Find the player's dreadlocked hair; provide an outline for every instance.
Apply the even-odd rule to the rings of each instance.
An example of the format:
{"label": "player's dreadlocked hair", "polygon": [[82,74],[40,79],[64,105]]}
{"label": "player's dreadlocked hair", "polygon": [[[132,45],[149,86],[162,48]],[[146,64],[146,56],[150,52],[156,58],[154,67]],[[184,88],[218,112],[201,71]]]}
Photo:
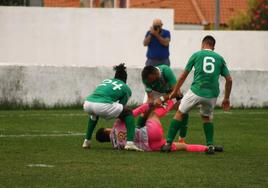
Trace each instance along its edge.
{"label": "player's dreadlocked hair", "polygon": [[216,41],[214,37],[210,35],[208,35],[204,37],[202,41],[202,43],[205,43],[214,48],[214,47],[216,43]]}
{"label": "player's dreadlocked hair", "polygon": [[146,80],[150,74],[153,74],[156,70],[157,72],[157,68],[151,65],[147,66],[146,65],[142,71],[141,76],[142,76],[142,80]]}
{"label": "player's dreadlocked hair", "polygon": [[122,63],[118,65],[113,67],[114,71],[115,69],[115,74],[114,78],[121,80],[126,83],[127,77],[126,67],[124,63]]}

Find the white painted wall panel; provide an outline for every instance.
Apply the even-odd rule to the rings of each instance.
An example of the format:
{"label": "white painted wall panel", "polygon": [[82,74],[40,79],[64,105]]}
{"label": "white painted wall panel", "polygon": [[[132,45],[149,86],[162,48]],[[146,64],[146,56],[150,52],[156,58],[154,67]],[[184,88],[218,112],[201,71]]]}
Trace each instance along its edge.
{"label": "white painted wall panel", "polygon": [[0,62],[11,64],[36,65],[47,65],[60,66],[64,65],[69,66],[73,65],[94,67],[97,66],[111,66],[120,62],[126,62],[131,66],[143,66],[145,61],[145,56],[146,48],[143,47],[142,43],[145,33],[149,28],[154,18],[161,18],[167,28],[173,29],[173,10],[133,9],[108,9],[66,8],[39,8],[5,7],[0,7]]}
{"label": "white painted wall panel", "polygon": [[[173,31],[173,10],[137,9],[105,9],[41,8],[9,7],[0,7],[0,101],[15,101],[25,104],[31,104],[36,101],[52,106],[56,104],[71,104],[84,99],[102,79],[113,76],[112,66],[121,62],[126,62],[129,69],[129,84],[133,90],[132,102],[141,102],[144,93],[140,78],[140,72],[145,62],[146,49],[142,44],[145,33],[154,18],[159,17],[164,21],[164,27],[170,30],[172,35],[170,47],[171,55],[171,63],[177,75],[184,67],[192,53],[200,49],[201,41],[204,36],[208,34],[215,36],[217,42],[215,51],[220,53],[226,60],[234,79],[234,85],[231,99],[233,106],[259,107],[268,106],[268,64],[266,56],[268,47],[268,31]],[[184,85],[184,90],[190,88],[191,76]],[[218,104],[223,96],[221,92]]]}

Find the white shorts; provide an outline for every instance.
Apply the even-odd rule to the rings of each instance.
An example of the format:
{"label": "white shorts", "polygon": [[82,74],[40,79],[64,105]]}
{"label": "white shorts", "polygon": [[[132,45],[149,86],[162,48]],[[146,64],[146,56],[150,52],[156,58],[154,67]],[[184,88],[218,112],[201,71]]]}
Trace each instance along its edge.
{"label": "white shorts", "polygon": [[119,103],[113,102],[115,103],[109,104],[111,103],[101,103],[85,101],[83,105],[84,111],[88,113],[88,114],[93,116],[92,118],[95,116],[99,116],[107,119],[116,118],[118,117],[123,110],[123,105]]}
{"label": "white shorts", "polygon": [[200,114],[204,116],[208,116],[212,118],[215,105],[216,105],[217,98],[207,98],[198,96],[195,94],[190,90],[189,89],[182,99],[179,107],[179,111],[183,113],[188,113],[194,106],[199,105],[200,105]]}

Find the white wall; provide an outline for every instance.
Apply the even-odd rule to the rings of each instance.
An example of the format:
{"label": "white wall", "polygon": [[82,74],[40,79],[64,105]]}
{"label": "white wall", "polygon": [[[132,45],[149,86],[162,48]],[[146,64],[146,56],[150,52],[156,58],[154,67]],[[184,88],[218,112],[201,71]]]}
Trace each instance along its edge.
{"label": "white wall", "polygon": [[[20,103],[31,104],[35,101],[43,102],[47,105],[64,104],[72,104],[86,97],[103,78],[114,76],[110,66],[126,61],[129,70],[129,83],[133,91],[132,102],[142,102],[143,88],[140,78],[140,68],[144,67],[146,49],[142,44],[145,33],[154,18],[158,17],[163,20],[165,28],[171,30],[172,37],[170,46],[172,67],[176,69],[176,75],[182,70],[191,54],[200,49],[200,44],[203,37],[208,34],[212,34],[217,39],[216,50],[226,59],[234,80],[234,84],[231,99],[234,106],[259,107],[268,106],[268,65],[266,56],[268,45],[268,32],[222,31],[173,31],[173,14],[172,10],[138,9],[110,9],[36,8],[8,7],[0,7],[0,102],[11,102],[15,100]],[[190,87],[191,78],[189,78],[184,87],[184,91]],[[220,86],[223,87],[223,79]]]}
{"label": "white wall", "polygon": [[10,64],[39,65],[65,65],[88,66],[92,67],[101,65],[106,66],[111,66],[122,62],[126,62],[131,66],[143,66],[145,59],[145,49],[142,44],[145,33],[149,28],[154,18],[161,18],[164,23],[165,27],[171,30],[173,29],[173,10],[141,9],[113,9],[63,8],[39,8],[5,7],[0,7],[0,62],[4,62]]}
{"label": "white wall", "polygon": [[216,41],[215,51],[221,54],[225,59],[228,65],[229,69],[234,70],[257,70],[261,71],[268,70],[268,61],[267,57],[268,41],[268,31],[173,31],[173,37],[171,51],[171,55],[172,65],[178,67],[182,68],[186,65],[187,61],[191,54],[201,48],[201,44],[202,38],[206,35],[211,35],[215,37]]}
{"label": "white wall", "polygon": [[[36,102],[49,106],[60,105],[68,105],[81,102],[95,89],[96,85],[104,79],[113,77],[114,73],[111,67],[67,67],[41,66],[23,66],[9,65],[1,66],[0,64],[0,78],[1,82],[0,87],[0,102],[24,104],[32,105]],[[235,107],[268,107],[268,86],[266,83],[268,79],[268,71],[232,71],[231,73],[234,80],[234,85],[231,97],[231,104]],[[130,103],[142,103],[144,95],[144,88],[140,76],[141,68],[132,68],[128,70],[128,83],[132,90],[132,95]],[[185,92],[190,86],[192,79],[192,73],[183,86],[182,91]],[[221,91],[220,96],[218,101],[218,105],[222,102],[224,82],[222,78],[220,81]],[[182,72],[182,70],[174,69],[176,75]]]}
{"label": "white wall", "polygon": [[142,67],[145,61],[146,47],[143,47],[142,43],[145,33],[150,26],[153,18],[161,18],[164,23],[164,28],[168,29],[172,32],[170,48],[172,66],[176,67],[183,68],[192,53],[200,49],[200,44],[203,37],[208,34],[214,35],[217,41],[216,50],[225,58],[231,70],[268,70],[268,65],[266,55],[266,51],[268,47],[268,31],[261,31],[179,31],[173,30],[173,11],[165,9],[109,9],[67,8],[63,9],[59,8],[33,8],[11,7],[0,7],[0,62],[10,64],[39,65],[56,65],[60,66],[64,65],[87,66],[93,67],[98,66],[111,66],[120,62],[125,62],[131,67]]}

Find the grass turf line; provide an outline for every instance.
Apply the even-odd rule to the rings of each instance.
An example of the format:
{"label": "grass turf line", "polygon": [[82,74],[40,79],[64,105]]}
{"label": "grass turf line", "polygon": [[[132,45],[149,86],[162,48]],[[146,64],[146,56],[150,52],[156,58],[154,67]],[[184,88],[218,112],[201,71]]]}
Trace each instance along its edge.
{"label": "grass turf line", "polygon": [[[0,137],[0,187],[177,187],[181,186],[186,187],[268,187],[268,181],[267,175],[268,169],[268,141],[267,137],[268,127],[267,110],[257,109],[231,110],[231,113],[224,113],[220,110],[216,110],[214,119],[215,127],[215,143],[225,147],[225,152],[210,156],[200,153],[177,152],[166,154],[157,152],[145,153],[112,150],[111,144],[100,144],[93,140],[93,146],[91,150],[83,150],[81,147],[83,136],[45,137]],[[28,110],[24,111],[0,111],[0,135],[47,134],[59,134],[71,132],[78,133],[85,132],[87,121],[87,115],[80,110]],[[189,128],[186,142],[201,144],[205,143],[202,123],[196,110],[190,114]],[[166,133],[170,121],[174,112],[161,120]],[[102,127],[111,127],[113,122],[101,120],[97,128]],[[42,167],[42,165],[53,166],[50,168]]]}

